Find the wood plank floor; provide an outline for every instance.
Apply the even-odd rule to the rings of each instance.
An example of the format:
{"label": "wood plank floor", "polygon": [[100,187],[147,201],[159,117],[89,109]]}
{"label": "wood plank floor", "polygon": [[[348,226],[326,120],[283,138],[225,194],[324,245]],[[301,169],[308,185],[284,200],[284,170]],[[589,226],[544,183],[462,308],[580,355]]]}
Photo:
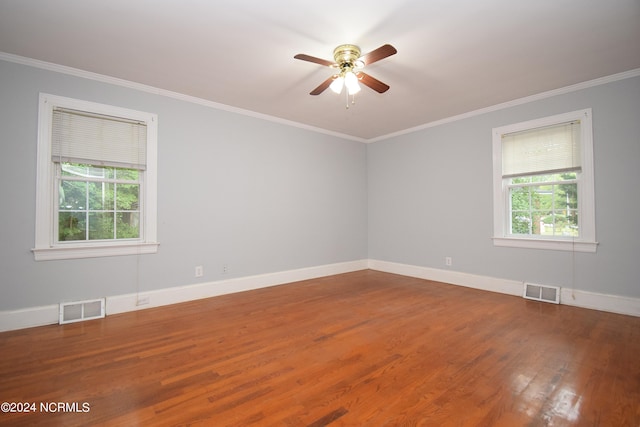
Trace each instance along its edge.
{"label": "wood plank floor", "polygon": [[640,318],[524,300],[520,298],[367,270],[131,313],[75,324],[50,326],[0,333],[0,402],[36,403],[35,413],[0,413],[0,425],[231,426],[594,426],[640,426]]}

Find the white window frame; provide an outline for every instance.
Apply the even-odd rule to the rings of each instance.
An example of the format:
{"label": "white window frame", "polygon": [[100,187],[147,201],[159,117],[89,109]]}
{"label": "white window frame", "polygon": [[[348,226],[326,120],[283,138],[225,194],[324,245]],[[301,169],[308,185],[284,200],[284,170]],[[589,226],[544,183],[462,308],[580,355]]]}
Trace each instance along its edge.
{"label": "white window frame", "polygon": [[[108,105],[41,93],[39,100],[37,155],[35,246],[32,250],[36,261],[100,257],[109,256],[156,253],[159,245],[157,241],[157,115],[149,113]],[[54,200],[56,193],[56,167],[52,159],[52,124],[53,110],[57,107],[140,121],[147,125],[146,169],[143,173],[144,188],[140,196],[143,209],[141,220],[142,237],[133,241],[110,241],[72,242],[56,243],[55,232],[57,228],[55,222],[56,213]]]}
{"label": "white window frame", "polygon": [[[494,230],[493,242],[495,246],[587,252],[596,252],[597,245],[595,227],[595,201],[592,121],[592,112],[590,108],[499,127],[493,129],[493,186]],[[578,203],[580,238],[560,236],[555,237],[543,236],[515,236],[509,234],[509,194],[502,172],[502,137],[506,134],[539,128],[573,121],[579,120],[581,136],[580,141],[582,171],[578,179]]]}

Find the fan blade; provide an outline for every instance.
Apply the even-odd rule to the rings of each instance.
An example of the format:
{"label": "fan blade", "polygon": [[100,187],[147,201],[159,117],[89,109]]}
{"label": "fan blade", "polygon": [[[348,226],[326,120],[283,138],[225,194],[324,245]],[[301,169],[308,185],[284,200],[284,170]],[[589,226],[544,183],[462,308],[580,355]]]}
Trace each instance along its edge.
{"label": "fan blade", "polygon": [[316,63],[318,64],[327,66],[332,67],[336,65],[335,63],[324,59],[319,58],[304,54],[298,54],[293,57],[296,59]]}
{"label": "fan blade", "polygon": [[365,65],[369,65],[380,60],[392,55],[398,52],[394,47],[388,44],[386,44],[360,57],[359,60],[363,62]]}
{"label": "fan blade", "polygon": [[369,75],[362,72],[360,72],[356,75],[361,83],[378,92],[383,93],[387,91],[391,87]]}
{"label": "fan blade", "polygon": [[312,91],[311,90],[310,95],[319,95],[329,87],[333,81],[337,76],[335,75],[330,77],[322,83]]}

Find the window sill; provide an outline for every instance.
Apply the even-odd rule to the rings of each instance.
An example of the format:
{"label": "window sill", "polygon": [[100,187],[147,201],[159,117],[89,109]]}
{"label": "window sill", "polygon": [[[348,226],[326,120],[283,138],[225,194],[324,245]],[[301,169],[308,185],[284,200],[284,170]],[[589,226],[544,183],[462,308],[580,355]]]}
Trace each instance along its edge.
{"label": "window sill", "polygon": [[568,251],[595,253],[597,248],[598,243],[589,241],[565,240],[534,239],[507,237],[493,237],[494,246],[536,249]]}
{"label": "window sill", "polygon": [[152,243],[118,244],[87,246],[73,245],[75,246],[62,246],[32,249],[36,261],[89,258],[115,256],[147,254],[157,253],[159,243],[156,242]]}

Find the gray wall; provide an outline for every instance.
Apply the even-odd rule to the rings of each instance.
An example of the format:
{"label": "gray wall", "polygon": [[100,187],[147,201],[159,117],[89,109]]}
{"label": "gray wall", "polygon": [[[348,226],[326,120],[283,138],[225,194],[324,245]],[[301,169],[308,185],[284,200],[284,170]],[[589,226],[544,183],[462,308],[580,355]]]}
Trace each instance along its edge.
{"label": "gray wall", "polygon": [[[8,62],[0,61],[0,193],[3,197],[0,218],[0,310],[11,310],[75,300],[117,295],[272,272],[364,259],[366,255],[366,148],[364,144],[157,95]],[[34,245],[37,113],[40,92],[158,113],[158,237],[160,245],[158,254],[57,261],[35,261],[30,250]],[[194,278],[195,265],[204,265],[205,276],[201,279]],[[229,264],[229,273],[222,275],[222,264]]]}
{"label": "gray wall", "polygon": [[[0,310],[12,310],[74,300],[111,296],[231,278],[369,258],[444,269],[444,256],[453,256],[452,271],[565,286],[607,294],[640,297],[640,229],[636,224],[640,206],[640,77],[624,80],[465,119],[370,144],[363,144],[131,89],[7,62],[0,61],[0,224]],[[75,98],[157,113],[159,118],[158,234],[161,245],[158,254],[58,261],[34,261],[30,249],[34,244],[37,112],[39,92]],[[493,247],[492,242],[492,189],[491,128],[588,107],[593,108],[598,253],[592,254]],[[194,279],[194,266],[204,265],[205,278]],[[221,274],[224,263],[229,265],[229,274]]]}
{"label": "gray wall", "polygon": [[[640,78],[636,77],[492,112],[367,145],[368,169],[369,258],[427,267],[445,269],[444,256],[453,257],[453,270],[472,274],[570,287],[587,291],[640,298],[640,166]],[[577,253],[497,247],[492,245],[493,223],[492,188],[492,128],[589,107],[593,109],[596,213],[596,235],[599,245],[596,253]]]}

